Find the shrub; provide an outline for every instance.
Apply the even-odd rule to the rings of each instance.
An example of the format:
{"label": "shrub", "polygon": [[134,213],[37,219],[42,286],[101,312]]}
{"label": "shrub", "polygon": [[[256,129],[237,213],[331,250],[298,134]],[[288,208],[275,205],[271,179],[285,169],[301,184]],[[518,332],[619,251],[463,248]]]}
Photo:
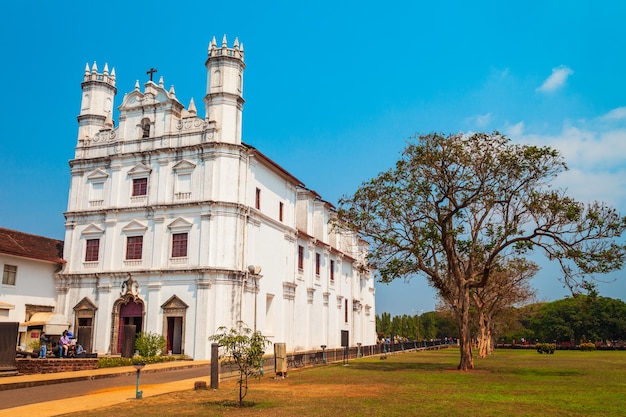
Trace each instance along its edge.
{"label": "shrub", "polygon": [[537,343],[536,346],[537,352],[541,354],[545,353],[548,354],[554,354],[554,353],[556,349],[556,345],[553,343]]}
{"label": "shrub", "polygon": [[185,360],[190,359],[184,355],[178,355],[176,356],[160,356],[128,358],[116,357],[102,357],[98,359],[98,368],[107,368],[125,366],[131,366],[134,362],[139,361],[148,364],[175,361],[181,360]]}
{"label": "shrub", "polygon": [[161,335],[155,333],[147,332],[140,332],[135,342],[135,348],[139,355],[143,357],[151,357],[164,354],[166,348],[167,342],[165,338]]}
{"label": "shrub", "polygon": [[596,350],[596,347],[594,343],[590,342],[582,342],[584,343],[580,343],[579,348],[582,351],[592,351]]}

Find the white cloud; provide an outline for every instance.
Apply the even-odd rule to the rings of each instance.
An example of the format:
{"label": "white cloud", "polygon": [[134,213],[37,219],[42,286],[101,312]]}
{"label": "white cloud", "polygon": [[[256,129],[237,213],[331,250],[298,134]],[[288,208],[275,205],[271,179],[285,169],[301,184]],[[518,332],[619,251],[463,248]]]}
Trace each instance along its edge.
{"label": "white cloud", "polygon": [[[509,128],[511,132],[520,134],[508,134],[515,142],[540,146],[551,146],[560,152],[570,170],[560,175],[555,182],[556,187],[567,189],[569,195],[581,201],[586,202],[596,200],[606,202],[616,207],[622,212],[626,212],[626,128],[605,129],[591,125],[585,128],[567,123],[560,132],[554,135],[530,134],[524,134],[521,128],[516,130],[521,122]],[[581,125],[586,121],[580,121]]]}
{"label": "white cloud", "polygon": [[504,133],[508,136],[512,138],[515,138],[519,137],[523,135],[524,127],[524,122],[522,121],[514,125],[506,127]]}
{"label": "white cloud", "polygon": [[565,66],[561,66],[552,69],[552,74],[545,80],[541,86],[535,90],[539,92],[544,92],[548,93],[556,91],[564,85],[570,75],[573,74],[573,70]]}
{"label": "white cloud", "polygon": [[601,117],[600,119],[605,120],[617,120],[626,119],[626,107],[619,107],[610,111],[606,114]]}
{"label": "white cloud", "polygon": [[493,117],[492,113],[485,113],[487,114],[479,115],[475,115],[468,118],[468,121],[475,124],[478,128],[484,128],[488,126],[491,122],[493,118]]}

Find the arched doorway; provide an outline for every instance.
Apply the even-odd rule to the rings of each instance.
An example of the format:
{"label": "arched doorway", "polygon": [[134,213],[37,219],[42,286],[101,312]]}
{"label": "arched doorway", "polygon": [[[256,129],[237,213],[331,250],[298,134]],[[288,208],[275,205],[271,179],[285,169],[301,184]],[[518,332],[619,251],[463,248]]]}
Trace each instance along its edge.
{"label": "arched doorway", "polygon": [[143,331],[144,311],[144,305],[141,299],[129,295],[119,300],[114,307],[113,332],[113,341],[112,345],[115,349],[114,353],[118,353],[125,357],[132,357],[134,353],[134,345],[137,334]]}

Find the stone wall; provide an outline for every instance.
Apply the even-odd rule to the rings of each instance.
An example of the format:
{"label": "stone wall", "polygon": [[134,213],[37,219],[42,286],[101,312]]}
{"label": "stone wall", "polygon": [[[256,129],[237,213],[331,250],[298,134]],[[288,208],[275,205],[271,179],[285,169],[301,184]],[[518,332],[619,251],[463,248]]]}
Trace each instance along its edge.
{"label": "stone wall", "polygon": [[87,370],[92,370],[97,368],[98,358],[77,358],[59,359],[55,358],[51,359],[36,359],[26,358],[24,359],[16,359],[17,370],[21,374],[41,374]]}

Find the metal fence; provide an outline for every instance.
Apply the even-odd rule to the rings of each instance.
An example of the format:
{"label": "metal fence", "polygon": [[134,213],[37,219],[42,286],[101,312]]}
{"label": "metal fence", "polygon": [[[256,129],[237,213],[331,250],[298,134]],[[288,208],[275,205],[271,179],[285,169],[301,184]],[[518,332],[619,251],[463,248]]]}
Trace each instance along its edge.
{"label": "metal fence", "polygon": [[[449,343],[437,340],[438,341],[424,341],[420,342],[414,341],[351,347],[347,348],[326,349],[299,351],[294,351],[287,354],[287,370],[292,369],[311,366],[316,366],[331,363],[352,360],[358,358],[379,355],[392,354],[405,351],[414,351],[440,349],[448,347]],[[275,367],[274,354],[269,354],[263,358],[263,369],[265,373],[274,372]],[[236,366],[232,365],[222,364],[220,368],[220,373],[224,374],[236,371]]]}

